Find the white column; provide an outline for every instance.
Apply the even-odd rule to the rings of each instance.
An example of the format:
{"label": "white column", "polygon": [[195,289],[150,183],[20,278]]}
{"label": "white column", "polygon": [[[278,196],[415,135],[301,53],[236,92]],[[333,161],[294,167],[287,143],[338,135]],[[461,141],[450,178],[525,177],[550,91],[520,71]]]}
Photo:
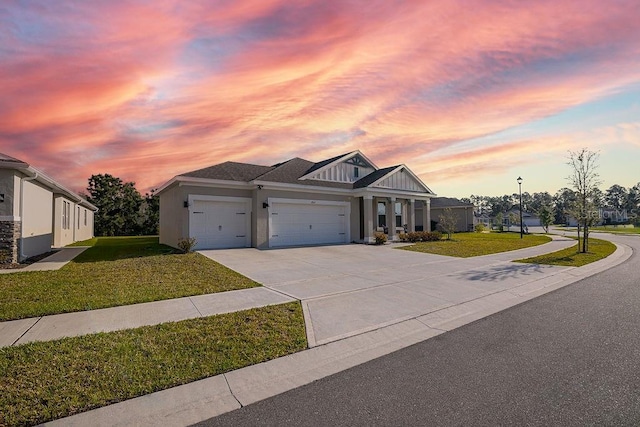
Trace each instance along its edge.
{"label": "white column", "polygon": [[411,199],[409,200],[408,201],[408,218],[407,222],[408,226],[408,232],[414,232],[415,230],[415,199]]}
{"label": "white column", "polygon": [[396,240],[396,235],[395,230],[396,226],[395,221],[395,206],[396,198],[391,196],[390,201],[387,201],[386,210],[386,225],[388,229],[388,241],[392,241]]}
{"label": "white column", "polygon": [[424,228],[425,231],[432,231],[431,228],[431,220],[430,203],[430,199],[427,199],[423,208]]}
{"label": "white column", "polygon": [[373,235],[375,230],[374,222],[373,209],[374,209],[372,196],[363,196],[363,210],[364,232],[364,243],[373,243],[375,239],[374,239]]}

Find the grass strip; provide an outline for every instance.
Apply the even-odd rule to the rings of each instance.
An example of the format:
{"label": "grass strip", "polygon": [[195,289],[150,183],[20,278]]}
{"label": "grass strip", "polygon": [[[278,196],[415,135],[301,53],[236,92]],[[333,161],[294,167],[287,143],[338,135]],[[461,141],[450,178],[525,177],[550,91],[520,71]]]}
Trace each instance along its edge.
{"label": "grass strip", "polygon": [[520,240],[520,234],[507,232],[499,233],[475,233],[457,233],[452,236],[452,240],[444,240],[432,242],[419,242],[413,245],[399,248],[405,250],[449,256],[460,257],[464,258],[491,254],[515,250],[543,244],[551,241],[551,237],[540,235],[525,235]]}
{"label": "grass strip", "polygon": [[92,247],[88,249],[60,270],[37,272],[22,272],[0,275],[0,321],[110,307],[255,287],[259,284],[198,253],[180,254],[170,247],[158,244],[158,237],[128,237],[124,238],[98,238]]}
{"label": "grass strip", "polygon": [[587,253],[578,252],[577,239],[576,245],[562,250],[547,254],[529,258],[517,260],[514,262],[554,265],[579,267],[605,258],[615,252],[616,246],[611,242],[599,239],[589,238],[588,251]]}
{"label": "grass strip", "polygon": [[14,347],[0,348],[0,426],[33,425],[180,385],[300,351],[307,347],[302,308],[297,302],[233,313],[108,333],[102,333],[47,342],[37,342]]}

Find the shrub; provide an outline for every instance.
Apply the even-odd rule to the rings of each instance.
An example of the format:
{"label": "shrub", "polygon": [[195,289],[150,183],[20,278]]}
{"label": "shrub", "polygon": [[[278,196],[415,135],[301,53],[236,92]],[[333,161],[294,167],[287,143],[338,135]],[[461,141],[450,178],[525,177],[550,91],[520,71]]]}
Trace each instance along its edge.
{"label": "shrub", "polygon": [[407,238],[409,242],[413,243],[417,242],[421,240],[420,232],[411,232],[407,233]]}
{"label": "shrub", "polygon": [[387,242],[387,237],[384,233],[380,232],[376,232],[374,235],[376,245],[381,245]]}
{"label": "shrub", "polygon": [[484,224],[480,223],[474,226],[474,231],[478,233],[481,233],[485,231],[485,227]]}
{"label": "shrub", "polygon": [[184,253],[188,253],[192,252],[197,242],[196,238],[194,237],[191,237],[187,238],[183,238],[179,239],[177,244],[178,248],[182,250]]}
{"label": "shrub", "polygon": [[429,241],[438,241],[442,239],[442,233],[438,231],[431,232],[427,232],[425,231],[423,232],[422,233],[422,241],[428,242]]}
{"label": "shrub", "polygon": [[399,240],[403,242],[409,241],[408,240],[408,234],[406,233],[400,233],[398,236]]}

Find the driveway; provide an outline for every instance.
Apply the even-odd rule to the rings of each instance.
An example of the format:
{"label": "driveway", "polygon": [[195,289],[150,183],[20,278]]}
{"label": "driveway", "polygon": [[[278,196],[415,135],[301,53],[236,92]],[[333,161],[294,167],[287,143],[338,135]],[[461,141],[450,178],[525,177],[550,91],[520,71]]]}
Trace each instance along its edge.
{"label": "driveway", "polygon": [[262,250],[253,249],[207,250],[200,253],[274,290],[302,301],[310,346],[322,344],[428,314],[433,313],[488,296],[508,292],[507,298],[517,296],[519,287],[539,281],[539,286],[528,287],[526,291],[534,291],[551,283],[539,280],[567,271],[572,268],[513,263],[511,260],[554,251],[575,244],[573,240],[559,237],[545,245],[506,253],[470,258],[457,258],[399,250],[397,245],[374,246],[364,245],[345,245]]}

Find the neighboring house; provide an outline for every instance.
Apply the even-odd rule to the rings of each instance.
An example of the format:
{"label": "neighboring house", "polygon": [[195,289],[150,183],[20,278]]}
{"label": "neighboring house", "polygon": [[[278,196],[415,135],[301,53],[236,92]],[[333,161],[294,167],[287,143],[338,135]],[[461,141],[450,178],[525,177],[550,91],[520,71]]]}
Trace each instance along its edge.
{"label": "neighboring house", "polygon": [[456,225],[455,232],[460,232],[473,231],[474,223],[474,204],[463,202],[457,198],[439,197],[431,199],[431,225],[432,229],[438,229],[437,225],[440,221],[440,216],[445,214],[445,209],[450,208],[456,219]]}
{"label": "neighboring house", "polygon": [[[506,221],[505,226],[520,226],[520,209],[513,209],[503,215]],[[522,211],[522,221],[525,226],[529,227],[542,225],[539,216],[533,213]],[[512,215],[516,220],[512,222],[508,220]]]}
{"label": "neighboring house", "polygon": [[[430,224],[429,200],[435,195],[407,166],[399,165],[380,169],[359,150],[316,163],[298,157],[272,166],[266,166],[229,162],[178,175],[159,188],[160,208],[160,242],[175,247],[180,239],[192,237],[197,240],[196,249],[244,247],[266,248],[305,245],[359,242],[374,242],[374,232],[387,232],[390,240],[397,240],[397,235],[405,230],[415,230],[417,222]],[[427,209],[421,209],[420,218],[416,217],[418,201],[426,204]]]}
{"label": "neighboring house", "polygon": [[24,162],[4,154],[0,153],[0,263],[14,263],[50,251],[52,247],[61,247],[71,243],[93,237],[93,217],[97,208],[73,192],[35,168]]}

